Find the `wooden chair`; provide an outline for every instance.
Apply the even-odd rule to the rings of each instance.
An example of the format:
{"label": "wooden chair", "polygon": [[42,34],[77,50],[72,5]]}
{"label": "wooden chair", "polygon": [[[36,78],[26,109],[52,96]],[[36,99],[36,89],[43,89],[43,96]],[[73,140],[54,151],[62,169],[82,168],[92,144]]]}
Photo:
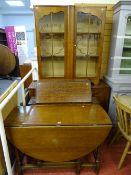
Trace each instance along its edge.
{"label": "wooden chair", "polygon": [[117,96],[114,97],[114,98],[116,106],[117,111],[118,123],[118,128],[121,133],[127,141],[124,151],[119,162],[118,167],[120,169],[122,165],[127,154],[131,154],[131,150],[130,152],[129,150],[131,143],[131,108],[128,107],[120,102]]}

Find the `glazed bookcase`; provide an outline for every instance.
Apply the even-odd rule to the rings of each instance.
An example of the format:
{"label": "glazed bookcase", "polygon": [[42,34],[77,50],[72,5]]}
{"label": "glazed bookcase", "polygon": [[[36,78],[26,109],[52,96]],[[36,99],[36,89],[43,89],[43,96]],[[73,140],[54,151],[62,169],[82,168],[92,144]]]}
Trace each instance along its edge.
{"label": "glazed bookcase", "polygon": [[75,78],[86,78],[91,80],[94,84],[98,84],[100,75],[101,67],[102,48],[103,42],[103,35],[105,20],[106,7],[94,6],[88,6],[35,6],[34,9],[35,15],[36,37],[37,45],[38,61],[39,75],[40,79],[47,78],[68,78],[66,79]]}

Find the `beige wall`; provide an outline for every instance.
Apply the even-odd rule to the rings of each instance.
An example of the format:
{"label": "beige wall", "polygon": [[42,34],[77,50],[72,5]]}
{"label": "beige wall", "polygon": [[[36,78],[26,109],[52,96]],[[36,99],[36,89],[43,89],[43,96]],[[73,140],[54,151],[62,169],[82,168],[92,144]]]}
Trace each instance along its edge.
{"label": "beige wall", "polygon": [[110,48],[111,35],[112,29],[113,13],[113,8],[112,10],[113,5],[107,5],[106,19],[105,24],[104,36],[103,49],[102,58],[101,73],[101,78],[103,78],[104,74],[105,76],[107,72],[108,60],[109,60]]}

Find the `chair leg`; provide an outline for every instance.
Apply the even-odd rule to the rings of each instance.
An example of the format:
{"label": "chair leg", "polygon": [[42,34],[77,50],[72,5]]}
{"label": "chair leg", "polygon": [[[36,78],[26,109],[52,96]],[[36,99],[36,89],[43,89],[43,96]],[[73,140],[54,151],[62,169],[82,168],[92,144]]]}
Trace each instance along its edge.
{"label": "chair leg", "polygon": [[120,160],[118,165],[118,169],[120,169],[123,163],[127,153],[129,149],[131,143],[130,142],[129,140],[126,144],[125,148]]}
{"label": "chair leg", "polygon": [[112,144],[116,139],[119,135],[120,134],[120,130],[118,128],[117,131],[112,139],[109,144],[110,147]]}

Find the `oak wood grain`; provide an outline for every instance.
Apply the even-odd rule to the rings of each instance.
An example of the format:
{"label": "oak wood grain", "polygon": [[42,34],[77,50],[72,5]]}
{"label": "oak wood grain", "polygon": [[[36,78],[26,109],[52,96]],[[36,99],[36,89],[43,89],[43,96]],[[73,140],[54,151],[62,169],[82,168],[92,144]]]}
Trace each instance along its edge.
{"label": "oak wood grain", "polygon": [[[110,92],[111,88],[104,82],[102,81],[98,84],[100,85],[93,85],[91,86],[92,96],[93,97],[97,98],[101,106],[107,111],[108,111],[109,101],[110,96]],[[41,82],[40,83],[47,81],[55,81],[58,79],[53,80],[55,79],[50,79],[52,80],[41,80],[37,82],[36,80],[36,82],[32,82],[29,87],[29,91],[31,95],[32,98],[33,96],[33,101],[36,103],[36,98],[35,99],[35,101],[34,101],[34,97],[37,97],[36,96],[36,91],[37,83]],[[73,81],[81,82],[82,81],[86,82],[88,80],[84,79],[73,79]],[[60,81],[62,80],[57,80]],[[71,79],[70,81],[72,81]]]}
{"label": "oak wood grain", "polygon": [[60,103],[77,102],[90,102],[92,101],[91,96],[92,98],[91,89],[91,85],[89,81],[85,81],[67,80],[59,80],[61,79],[54,81],[49,80],[45,81],[44,81],[37,83],[36,90],[36,102],[37,104],[42,103]]}
{"label": "oak wood grain", "polygon": [[104,110],[99,105],[93,104],[85,105],[67,104],[55,105],[46,105],[27,107],[21,107],[17,108],[10,113],[9,117],[5,120],[6,133],[8,138],[19,150],[28,155],[38,159],[46,161],[59,162],[73,160],[85,155],[97,148],[104,140],[107,136],[111,128],[111,122],[108,116]]}
{"label": "oak wood grain", "polygon": [[82,126],[85,125],[95,125],[93,124],[102,125],[111,124],[111,121],[107,114],[101,106],[97,104],[86,104],[82,105],[78,104],[56,104],[48,105],[43,104],[45,105],[36,105],[24,107],[18,107],[13,110],[8,117],[5,122],[5,126],[35,126],[33,125],[43,126],[48,125],[48,126],[52,125],[56,126],[57,125],[73,125],[71,126],[78,125]]}

